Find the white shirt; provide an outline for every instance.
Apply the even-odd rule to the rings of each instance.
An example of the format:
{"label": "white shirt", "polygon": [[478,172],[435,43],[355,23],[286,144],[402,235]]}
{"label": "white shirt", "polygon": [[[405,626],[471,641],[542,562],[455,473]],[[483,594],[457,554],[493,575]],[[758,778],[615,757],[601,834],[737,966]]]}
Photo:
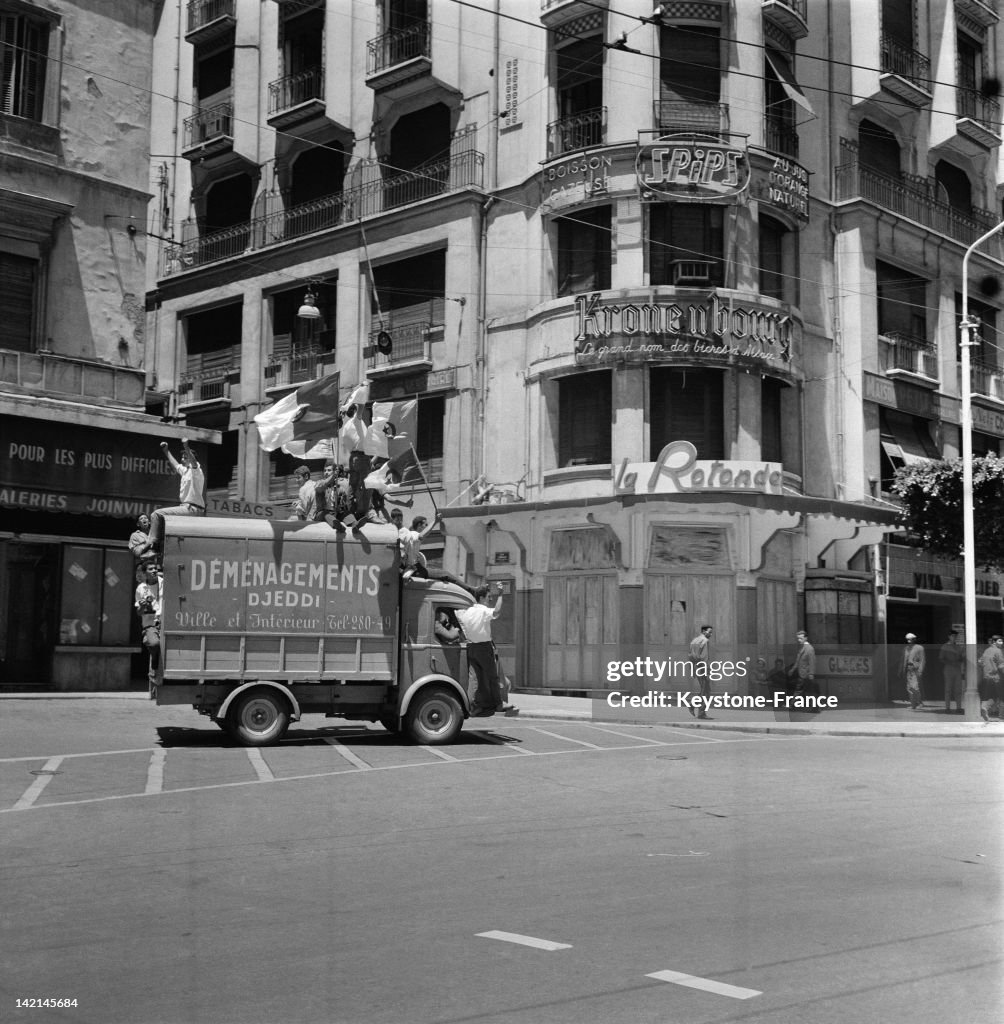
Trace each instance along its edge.
{"label": "white shirt", "polygon": [[499,615],[494,608],[490,608],[482,604],[477,604],[470,608],[455,611],[456,617],[463,629],[469,643],[489,642],[492,640],[491,621]]}

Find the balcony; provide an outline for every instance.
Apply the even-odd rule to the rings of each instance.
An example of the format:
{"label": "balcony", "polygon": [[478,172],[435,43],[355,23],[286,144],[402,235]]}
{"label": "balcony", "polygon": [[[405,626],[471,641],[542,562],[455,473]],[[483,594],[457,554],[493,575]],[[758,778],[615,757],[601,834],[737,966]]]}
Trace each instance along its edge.
{"label": "balcony", "polygon": [[547,128],[548,152],[548,159],[552,159],[570,152],[605,144],[607,107],[600,107],[563,117],[549,124]]}
{"label": "balcony", "polygon": [[990,28],[998,22],[997,0],[955,0],[956,11],[964,14],[975,21],[984,28]]}
{"label": "balcony", "polygon": [[678,260],[672,262],[672,281],[674,286],[684,287],[691,286],[706,286],[710,284],[713,272],[713,265],[710,261]]}
{"label": "balcony", "polygon": [[772,152],[795,159],[799,157],[799,138],[796,130],[788,122],[767,116],[765,120],[764,137],[764,147]]}
{"label": "balcony", "polygon": [[[968,214],[936,199],[937,185],[933,179],[904,174],[898,178],[890,177],[861,164],[857,155],[857,144],[849,140],[840,140],[845,156],[851,156],[851,161],[836,168],[835,198],[837,202],[863,199],[885,210],[906,218],[967,246],[971,244],[997,224],[997,219],[991,212],[975,208]],[[994,258],[1001,259],[1002,255],[1000,242],[992,240],[985,251]]]}
{"label": "balcony", "polygon": [[367,59],[366,84],[378,92],[410,80],[431,74],[432,69],[431,52],[431,25],[427,21],[383,34],[367,42]]}
{"label": "balcony", "polygon": [[984,398],[1004,404],[1004,367],[973,360],[971,364],[971,389],[973,397]]}
{"label": "balcony", "polygon": [[379,353],[376,344],[378,329],[371,332],[369,344],[364,353],[366,357],[366,376],[371,379],[390,376],[403,373],[414,373],[432,369],[433,364],[430,339],[431,323],[426,322],[385,327],[392,340],[392,349],[389,354]]}
{"label": "balcony", "polygon": [[193,45],[200,46],[213,41],[233,31],[236,25],[235,0],[190,0],[187,9],[187,22],[185,36],[186,40]]}
{"label": "balcony", "polygon": [[271,358],[264,368],[264,379],[266,391],[288,388],[313,379],[328,375],[335,368],[336,358],[334,351],[311,350],[306,352],[294,353],[284,356]]}
{"label": "balcony", "polygon": [[540,18],[544,25],[551,29],[575,18],[583,16],[592,16],[608,7],[608,0],[540,0]]}
{"label": "balcony", "polygon": [[239,344],[203,353],[189,355],[185,369],[180,376],[178,386],[178,410],[199,406],[203,409],[210,408],[228,408],[231,400],[231,385],[240,379],[240,367],[241,347]]}
{"label": "balcony", "polygon": [[807,13],[807,0],[762,0],[763,15],[769,20],[780,28],[794,40],[802,39],[808,34]]}
{"label": "balcony", "polygon": [[906,379],[918,383],[936,387],[939,380],[938,353],[936,348],[925,339],[910,336],[901,332],[889,332],[879,336],[879,368],[887,377]]}
{"label": "balcony", "polygon": [[930,103],[932,98],[930,78],[930,59],[883,32],[881,39],[880,65],[881,71],[879,80],[881,88],[914,107],[920,108]]}
{"label": "balcony", "polygon": [[25,352],[0,349],[0,388],[11,386],[29,393],[81,403],[106,405],[143,411],[145,407],[145,371],[101,362],[59,355],[47,351]]}
{"label": "balcony", "polygon": [[976,89],[957,87],[957,113],[956,132],[977,146],[981,152],[992,150],[1001,144],[1000,103],[994,98],[986,96]]}
{"label": "balcony", "polygon": [[183,157],[190,160],[199,160],[222,155],[233,151],[233,103],[223,102],[198,111],[184,121]]}
{"label": "balcony", "polygon": [[314,67],[269,83],[269,103],[267,121],[270,126],[277,129],[284,129],[325,114],[324,89],[324,68]]}
{"label": "balcony", "polygon": [[695,133],[715,135],[729,132],[729,106],[723,103],[679,100],[656,100],[655,105],[655,118],[659,131],[667,134],[678,133]]}
{"label": "balcony", "polygon": [[454,135],[453,146],[457,151],[447,158],[386,178],[380,177],[381,165],[376,161],[361,161],[351,168],[349,178],[363,182],[351,188],[295,206],[285,206],[289,193],[279,192],[267,194],[270,210],[248,222],[177,243],[164,245],[161,272],[167,278],[201,266],[285,243],[294,239],[337,228],[417,202],[459,190],[483,187],[484,154],[466,146],[474,141],[474,130]]}

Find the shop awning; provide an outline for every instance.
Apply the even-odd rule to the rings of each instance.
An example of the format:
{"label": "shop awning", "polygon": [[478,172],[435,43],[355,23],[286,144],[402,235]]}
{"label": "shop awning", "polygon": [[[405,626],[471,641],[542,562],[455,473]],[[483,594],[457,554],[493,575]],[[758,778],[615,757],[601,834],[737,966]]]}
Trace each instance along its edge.
{"label": "shop awning", "polygon": [[790,100],[797,104],[815,117],[814,110],[795,79],[787,59],[777,52],[766,49],[765,54],[766,60],[781,84],[783,90]]}

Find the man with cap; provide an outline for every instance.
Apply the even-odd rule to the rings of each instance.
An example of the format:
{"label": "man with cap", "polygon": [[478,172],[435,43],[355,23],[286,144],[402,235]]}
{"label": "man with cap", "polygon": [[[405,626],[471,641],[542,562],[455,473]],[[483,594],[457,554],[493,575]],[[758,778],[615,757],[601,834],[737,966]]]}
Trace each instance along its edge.
{"label": "man with cap", "polygon": [[924,670],[926,658],[924,648],[917,643],[917,636],[912,632],[905,635],[906,646],[904,650],[900,668],[900,674],[905,680],[908,697],[913,711],[923,706],[921,682]]}

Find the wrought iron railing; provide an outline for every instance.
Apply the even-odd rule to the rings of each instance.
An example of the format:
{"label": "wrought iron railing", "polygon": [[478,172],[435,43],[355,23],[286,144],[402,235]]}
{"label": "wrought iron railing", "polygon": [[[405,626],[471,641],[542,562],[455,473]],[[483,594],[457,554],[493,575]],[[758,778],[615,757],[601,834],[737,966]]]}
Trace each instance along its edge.
{"label": "wrought iron railing", "polygon": [[232,135],[233,107],[232,102],[223,102],[198,111],[184,121],[184,148],[188,149],[216,139]]}
{"label": "wrought iron railing", "polygon": [[[367,358],[366,368],[374,370],[385,369],[400,364],[431,360],[429,334],[432,324],[427,323],[414,323],[397,326],[387,325],[383,327],[375,324],[371,332],[369,342],[371,353]],[[380,352],[376,348],[377,334],[382,331],[390,335],[393,347],[388,355]]]}
{"label": "wrought iron railing", "polygon": [[799,138],[796,130],[787,122],[769,116],[765,119],[764,140],[765,147],[772,152],[797,159],[799,155]]}
{"label": "wrought iron railing", "polygon": [[687,131],[696,131],[710,133],[717,133],[729,130],[729,108],[727,104],[716,102],[677,100],[656,100],[655,105],[655,117],[660,131],[668,132]]}
{"label": "wrought iron railing", "polygon": [[[911,175],[892,177],[863,165],[858,158],[856,144],[842,139],[842,149],[852,160],[836,168],[835,187],[837,202],[861,197],[883,208],[968,245],[995,226],[997,221],[992,212],[976,208],[967,213],[935,198],[937,186],[935,180]],[[989,254],[1000,260],[1002,251],[998,242],[996,249],[989,247]]]}
{"label": "wrought iron railing", "polygon": [[336,357],[334,352],[309,351],[278,358],[271,358],[264,368],[265,388],[274,388],[298,384],[325,375],[335,365]]}
{"label": "wrought iron railing", "polygon": [[933,380],[939,379],[938,356],[936,347],[923,338],[919,338],[900,332],[888,332],[879,336],[880,340],[885,342],[883,358],[882,372],[896,370],[923,376]]}
{"label": "wrought iron railing", "polygon": [[797,14],[803,22],[807,20],[807,0],[780,0],[783,4]]}
{"label": "wrought iron railing", "polygon": [[548,137],[548,157],[552,158],[576,150],[602,144],[605,140],[605,132],[607,107],[600,107],[563,117],[549,124],[547,129]]}
{"label": "wrought iron railing", "polygon": [[312,100],[324,100],[324,67],[313,67],[298,73],[286,76],[269,84],[269,103],[268,114],[271,116]]}
{"label": "wrought iron railing", "polygon": [[978,89],[958,87],[957,92],[957,118],[968,118],[977,122],[984,128],[999,137],[1001,133],[1000,114],[1000,103],[995,98],[983,95]]}
{"label": "wrought iron railing", "polygon": [[190,0],[187,10],[187,30],[189,34],[223,17],[234,16],[235,8],[235,0]]}
{"label": "wrought iron railing", "polygon": [[426,21],[380,35],[367,43],[367,76],[381,73],[396,65],[418,57],[431,57],[431,35],[430,24]]}
{"label": "wrought iron railing", "polygon": [[325,197],[292,206],[285,206],[289,193],[276,193],[269,196],[275,209],[246,223],[164,246],[162,274],[170,276],[195,267],[240,255],[244,252],[282,243],[291,239],[334,228],[454,190],[483,187],[484,154],[472,149],[465,150],[406,172],[379,177],[380,165],[374,161],[361,162],[350,171],[350,179],[372,174],[371,180]]}
{"label": "wrought iron railing", "polygon": [[973,394],[991,398],[1004,402],[1004,367],[975,360],[971,364],[971,389]]}
{"label": "wrought iron railing", "polygon": [[930,92],[930,62],[929,58],[907,46],[884,32],[881,37],[880,65],[882,73],[893,74],[910,82],[917,87]]}

